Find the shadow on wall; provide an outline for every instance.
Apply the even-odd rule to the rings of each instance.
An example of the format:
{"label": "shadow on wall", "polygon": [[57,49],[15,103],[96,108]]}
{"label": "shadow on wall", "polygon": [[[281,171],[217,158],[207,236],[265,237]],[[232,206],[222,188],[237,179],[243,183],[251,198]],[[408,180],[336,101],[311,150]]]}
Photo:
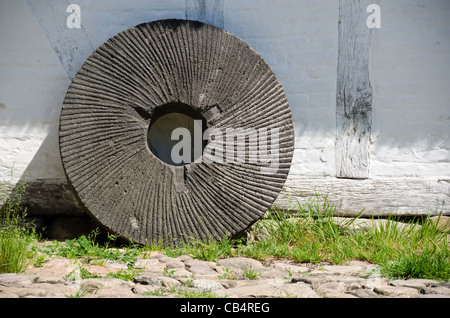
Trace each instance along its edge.
{"label": "shadow on wall", "polygon": [[[58,140],[58,127],[54,125],[29,164],[26,170],[17,182],[7,183],[0,183],[0,212],[4,212],[4,203],[8,200],[14,201],[20,194],[20,204],[24,211],[26,211],[25,224],[31,224],[43,238],[60,240],[77,238],[83,235],[88,235],[95,230],[102,229],[102,225],[90,218],[71,190],[67,180],[63,178],[51,179],[47,179],[42,174],[46,171],[51,171],[58,174],[64,174],[61,162],[59,157]],[[106,231],[100,231],[101,237],[106,237]],[[52,157],[51,161],[48,157]]]}
{"label": "shadow on wall", "polygon": [[29,164],[21,179],[26,182],[27,186],[26,192],[23,201],[24,206],[28,207],[29,216],[56,216],[60,215],[71,216],[82,216],[86,214],[83,209],[72,192],[66,178],[49,178],[42,174],[43,171],[50,171],[54,173],[54,176],[64,176],[64,173],[59,153],[58,136],[58,126],[54,125]]}
{"label": "shadow on wall", "polygon": [[[136,0],[126,5],[126,9],[120,1],[92,2],[81,0],[77,3],[82,9],[82,28],[68,28],[65,21],[71,13],[66,11],[69,3],[64,1],[56,3],[52,0],[39,1],[27,0],[23,2],[9,1],[1,4],[0,24],[6,31],[5,40],[11,53],[1,60],[7,67],[1,69],[3,78],[9,78],[8,82],[0,81],[3,91],[8,98],[0,101],[1,122],[11,133],[5,129],[5,152],[17,141],[20,145],[5,160],[5,166],[12,166],[15,159],[20,162],[20,171],[14,171],[7,186],[10,190],[14,188],[19,177],[28,183],[27,193],[23,199],[26,206],[34,206],[27,213],[39,215],[85,215],[69,188],[61,163],[58,141],[59,111],[54,105],[61,105],[71,79],[94,49],[109,37],[131,25],[150,20],[173,17],[185,18],[186,6],[178,0],[172,1],[149,2]],[[38,141],[40,145],[35,154],[35,146]],[[17,158],[15,152],[21,154],[21,158]],[[7,173],[0,177],[8,179]],[[40,142],[47,131],[46,137]],[[8,138],[12,139],[10,145]]]}

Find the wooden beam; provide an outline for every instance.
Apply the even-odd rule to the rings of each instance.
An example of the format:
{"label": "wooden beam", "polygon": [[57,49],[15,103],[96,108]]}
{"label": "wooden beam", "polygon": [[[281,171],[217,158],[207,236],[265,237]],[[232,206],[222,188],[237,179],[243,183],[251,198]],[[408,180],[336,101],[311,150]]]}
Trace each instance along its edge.
{"label": "wooden beam", "polygon": [[[440,179],[430,180],[418,178],[393,178],[360,180],[328,178],[311,178],[289,177],[286,182],[280,194],[274,203],[273,208],[285,209],[287,211],[299,211],[299,204],[304,206],[316,199],[316,194],[323,203],[322,196],[327,196],[327,201],[336,207],[336,216],[357,216],[362,212],[361,217],[385,217],[391,214],[402,216],[416,216],[437,215],[441,213],[445,215],[450,215],[450,179]],[[31,217],[44,216],[82,216],[86,213],[74,196],[68,185],[60,180],[41,180],[28,182],[26,192],[22,199],[22,204],[28,208],[27,215]],[[0,206],[4,203],[15,184],[5,182],[0,193]]]}
{"label": "wooden beam", "polygon": [[361,217],[385,217],[390,215],[409,216],[444,215],[450,215],[450,180],[438,179],[431,180],[423,178],[392,178],[357,180],[353,179],[319,178],[311,178],[289,177],[285,184],[273,207],[293,211],[299,211],[299,204],[304,206],[318,196],[327,196],[327,201],[336,207],[336,215],[343,216],[356,216],[362,213]]}
{"label": "wooden beam", "polygon": [[220,28],[224,28],[224,0],[186,0],[186,19],[199,21],[204,23],[213,25]]}
{"label": "wooden beam", "polygon": [[367,17],[366,8],[370,4],[370,0],[339,0],[338,44],[337,88],[336,105],[336,177],[341,178],[349,178],[364,179],[369,177],[369,154],[372,117],[372,104],[373,92],[369,77],[369,59],[372,31],[366,24]]}

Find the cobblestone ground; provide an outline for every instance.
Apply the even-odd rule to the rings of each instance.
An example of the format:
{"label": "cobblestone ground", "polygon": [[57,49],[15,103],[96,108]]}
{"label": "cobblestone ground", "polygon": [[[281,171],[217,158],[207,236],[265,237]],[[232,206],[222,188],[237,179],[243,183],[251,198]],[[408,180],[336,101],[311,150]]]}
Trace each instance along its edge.
{"label": "cobblestone ground", "polygon": [[[242,257],[222,259],[216,262],[196,260],[187,255],[173,258],[153,251],[147,258],[139,258],[134,267],[134,272],[130,272],[124,263],[106,261],[101,265],[93,261],[86,263],[78,260],[55,257],[46,260],[42,266],[29,268],[22,274],[0,274],[0,298],[52,298],[79,297],[88,298],[187,297],[266,298],[284,297],[315,298],[450,298],[450,282],[441,282],[425,279],[389,280],[380,276],[378,266],[366,262],[352,261],[346,266],[301,264],[285,260],[274,259],[263,263],[253,259]],[[108,276],[109,272],[115,274],[115,278]],[[84,277],[89,272],[90,278]],[[131,280],[117,278],[120,276]]]}

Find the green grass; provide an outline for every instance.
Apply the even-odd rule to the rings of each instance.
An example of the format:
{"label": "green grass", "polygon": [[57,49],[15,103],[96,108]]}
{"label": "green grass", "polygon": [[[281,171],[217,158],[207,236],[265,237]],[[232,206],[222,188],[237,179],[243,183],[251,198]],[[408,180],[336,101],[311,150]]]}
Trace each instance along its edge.
{"label": "green grass", "polygon": [[78,238],[71,240],[65,240],[64,244],[60,242],[55,241],[42,248],[41,252],[53,255],[70,258],[85,258],[89,260],[104,259],[126,263],[129,269],[133,268],[138,256],[142,253],[143,250],[132,244],[122,248],[114,248],[115,236],[109,236],[108,240],[104,245],[100,245],[96,240],[96,236],[98,235],[98,231],[94,231],[88,236],[83,235]]}
{"label": "green grass", "polygon": [[171,288],[170,292],[175,294],[177,298],[218,298],[213,292],[209,290],[203,291],[183,289],[175,288]]}
{"label": "green grass", "polygon": [[88,294],[88,291],[82,288],[79,288],[74,294],[70,294],[64,296],[67,298],[82,298]]}
{"label": "green grass", "polygon": [[178,298],[218,298],[214,293],[208,290],[204,291],[192,290],[188,289],[172,288],[168,290],[163,288],[157,289],[159,290],[145,292],[144,295],[155,296],[167,296],[171,294],[173,294]]}
{"label": "green grass", "polygon": [[397,260],[390,263],[387,263],[383,266],[382,273],[391,278],[406,279],[415,278],[432,279],[436,279],[444,281],[448,281],[450,278],[449,252],[441,249],[426,248],[419,252],[412,252],[402,255],[401,254]]}
{"label": "green grass", "polygon": [[256,272],[253,268],[249,267],[251,268],[245,268],[244,271],[244,276],[251,280],[256,280],[261,274]]}
{"label": "green grass", "polygon": [[[28,228],[24,226],[22,221],[26,214],[26,210],[21,205],[21,200],[27,185],[23,182],[19,182],[17,186],[13,189],[12,193],[0,209],[0,273],[22,273],[29,264],[31,259],[36,255],[31,248],[31,244],[37,242],[38,237],[32,228]],[[0,183],[0,191],[5,191],[5,186]]]}
{"label": "green grass", "polygon": [[280,210],[272,210],[266,217],[255,224],[252,230],[255,240],[248,242],[226,239],[216,242],[186,244],[169,252],[172,255],[190,254],[197,258],[212,261],[225,257],[245,256],[264,261],[270,258],[285,258],[294,260],[298,262],[318,263],[345,264],[352,260],[363,260],[380,265],[384,274],[392,278],[421,278],[425,277],[444,281],[449,279],[449,260],[450,256],[447,237],[448,233],[441,231],[427,218],[421,222],[420,226],[413,220],[405,227],[396,226],[396,219],[392,217],[388,218],[385,223],[378,226],[359,231],[351,231],[351,226],[357,218],[350,218],[343,224],[338,225],[332,220],[336,210],[328,201],[326,196],[317,195],[313,200],[299,207],[297,213],[290,213]]}
{"label": "green grass", "polygon": [[132,281],[139,271],[132,269],[128,269],[130,270],[120,270],[116,272],[110,273],[107,274],[107,277],[115,278],[120,279],[127,281]]}
{"label": "green grass", "polygon": [[227,257],[234,256],[236,243],[240,243],[237,241],[235,241],[228,238],[225,238],[219,241],[209,240],[206,242],[197,241],[193,241],[190,243],[185,243],[177,247],[172,248],[168,249],[162,249],[168,256],[173,257],[177,257],[186,254],[191,255],[193,258],[198,259],[210,261],[217,261],[218,259]]}
{"label": "green grass", "polygon": [[[12,199],[8,200],[2,208],[0,239],[0,272],[23,272],[33,258],[36,265],[43,264],[46,254],[49,258],[53,255],[71,258],[84,258],[90,260],[112,260],[127,263],[128,271],[117,272],[116,277],[128,280],[132,279],[134,267],[139,255],[144,255],[150,251],[157,250],[173,257],[187,254],[197,259],[213,261],[228,257],[245,256],[263,261],[276,258],[282,258],[304,263],[319,263],[345,264],[352,260],[363,260],[380,265],[382,274],[392,278],[426,278],[445,281],[449,280],[449,268],[450,254],[448,246],[448,232],[437,228],[429,218],[418,221],[411,220],[407,225],[402,227],[396,226],[395,218],[391,217],[379,226],[352,232],[351,227],[358,217],[350,218],[338,225],[333,218],[336,214],[335,207],[329,203],[327,196],[317,195],[304,204],[299,204],[295,213],[276,209],[268,212],[266,216],[253,225],[250,231],[252,240],[224,238],[220,241],[210,240],[206,242],[195,241],[170,248],[164,248],[162,244],[146,246],[138,246],[131,244],[117,248],[115,244],[115,237],[111,235],[105,244],[99,245],[96,241],[97,232],[61,243],[55,241],[37,250],[29,247],[37,241],[37,235],[31,230],[24,229],[21,225],[21,219],[26,212],[20,207],[20,200],[25,186],[19,184]],[[248,268],[246,275],[249,279],[257,279],[257,273]]]}
{"label": "green grass", "polygon": [[78,267],[65,276],[65,278],[71,281],[73,281],[81,279],[95,278],[99,278],[102,276],[101,275],[90,273],[87,269],[80,267]]}

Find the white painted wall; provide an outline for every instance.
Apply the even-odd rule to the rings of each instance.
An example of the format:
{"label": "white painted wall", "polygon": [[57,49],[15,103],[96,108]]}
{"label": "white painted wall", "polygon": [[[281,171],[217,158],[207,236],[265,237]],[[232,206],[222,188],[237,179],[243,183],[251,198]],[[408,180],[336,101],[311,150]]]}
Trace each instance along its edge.
{"label": "white painted wall", "polygon": [[[381,6],[381,29],[373,29],[370,72],[372,86],[374,90],[372,132],[370,154],[370,179],[377,179],[410,177],[433,180],[450,179],[450,57],[450,0],[373,0]],[[290,177],[333,179],[336,173],[335,160],[335,136],[338,0],[314,0],[223,0],[223,27],[248,43],[270,64],[284,86],[293,113],[296,136],[296,146]],[[57,135],[60,110],[70,79],[36,17],[25,0],[1,0],[0,8],[0,181],[14,181],[24,176],[27,180],[46,179],[55,182],[66,182],[59,156]],[[135,0],[131,1],[109,0],[75,0],[81,8],[82,27],[94,49],[116,33],[143,22],[168,18],[186,18],[186,0]],[[69,13],[62,11],[52,18],[65,20]]]}
{"label": "white painted wall", "polygon": [[382,9],[382,28],[375,30],[372,49],[370,74],[374,90],[373,113],[373,126],[370,171],[371,176],[380,177],[404,176],[430,178],[450,178],[450,19],[450,0],[417,1],[397,0],[395,1],[380,1]]}
{"label": "white painted wall", "polygon": [[314,176],[335,176],[334,146],[335,136],[337,45],[338,2],[331,0],[324,1],[292,0],[272,1],[268,0],[246,1],[225,1],[225,29],[241,38],[256,50],[271,66],[285,89],[293,115],[296,135],[296,145],[291,174],[307,177]]}
{"label": "white painted wall", "polygon": [[[59,154],[58,135],[59,115],[66,91],[70,84],[70,80],[57,55],[52,49],[46,36],[27,2],[23,0],[0,0],[0,181],[14,182],[24,176],[28,181],[39,179],[50,179],[54,182],[66,182]],[[122,31],[140,23],[167,18],[186,19],[186,5],[184,0],[95,1],[89,0],[72,1],[81,7],[81,25],[95,49],[109,38]],[[59,19],[64,23],[69,15],[65,10],[67,6],[64,1],[55,0],[55,3],[63,4]],[[87,57],[80,57],[80,66]],[[81,32],[81,29],[72,29],[73,32]],[[48,16],[49,21],[57,18]],[[37,3],[41,0],[30,0]]]}

